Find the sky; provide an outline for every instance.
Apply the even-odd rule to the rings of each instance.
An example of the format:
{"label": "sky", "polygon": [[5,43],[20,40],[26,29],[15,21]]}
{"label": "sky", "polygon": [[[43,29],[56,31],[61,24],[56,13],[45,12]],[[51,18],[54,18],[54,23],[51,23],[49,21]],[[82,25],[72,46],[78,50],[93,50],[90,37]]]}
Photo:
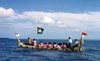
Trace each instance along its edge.
{"label": "sky", "polygon": [[[89,35],[84,39],[100,39],[99,35],[100,33],[100,0],[0,0],[0,38],[15,38],[15,32],[19,33],[20,35],[19,39],[20,38],[26,38],[30,37],[30,38],[47,39],[68,39],[69,36],[73,38],[71,39],[80,39],[81,35],[81,32],[85,32]],[[43,34],[41,34],[37,35],[37,28],[38,26],[44,28],[44,30]]]}

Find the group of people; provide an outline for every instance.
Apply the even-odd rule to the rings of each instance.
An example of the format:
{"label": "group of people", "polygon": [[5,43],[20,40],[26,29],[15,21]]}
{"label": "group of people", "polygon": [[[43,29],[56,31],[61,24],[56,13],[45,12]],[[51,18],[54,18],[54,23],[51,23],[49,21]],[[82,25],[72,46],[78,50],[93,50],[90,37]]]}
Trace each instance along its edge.
{"label": "group of people", "polygon": [[26,40],[22,43],[26,45],[30,45],[36,47],[37,47],[37,41],[35,39],[31,40],[28,36],[28,42],[26,42]]}
{"label": "group of people", "polygon": [[75,44],[76,45],[72,46],[72,42],[73,42],[70,36],[68,39],[68,43],[55,43],[57,42],[50,43],[52,42],[45,43],[47,42],[43,43],[41,42],[37,44],[37,42],[34,38],[31,42],[31,40],[32,39],[28,38],[28,42],[24,41],[23,43],[26,45],[30,45],[38,48],[42,48],[46,49],[46,48],[50,49],[54,48],[52,49],[63,49],[75,47],[79,47],[78,46],[79,43],[77,39],[75,39]]}

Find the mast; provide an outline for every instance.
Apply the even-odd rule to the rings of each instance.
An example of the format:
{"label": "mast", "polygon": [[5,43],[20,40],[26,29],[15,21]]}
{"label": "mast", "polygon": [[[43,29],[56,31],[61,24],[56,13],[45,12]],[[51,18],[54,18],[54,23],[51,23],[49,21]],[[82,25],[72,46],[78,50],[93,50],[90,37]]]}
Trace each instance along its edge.
{"label": "mast", "polygon": [[79,51],[82,51],[83,50],[82,43],[83,43],[82,34],[81,37],[79,44]]}

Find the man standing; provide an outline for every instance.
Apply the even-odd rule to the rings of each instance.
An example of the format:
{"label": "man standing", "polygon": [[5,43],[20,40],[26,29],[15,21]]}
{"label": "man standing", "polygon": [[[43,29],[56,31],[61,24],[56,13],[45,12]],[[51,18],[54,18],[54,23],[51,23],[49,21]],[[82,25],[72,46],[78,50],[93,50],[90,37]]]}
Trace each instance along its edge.
{"label": "man standing", "polygon": [[67,47],[71,48],[72,41],[71,37],[69,37],[68,42],[69,46]]}
{"label": "man standing", "polygon": [[38,46],[37,45],[37,41],[34,39],[33,38],[34,47]]}

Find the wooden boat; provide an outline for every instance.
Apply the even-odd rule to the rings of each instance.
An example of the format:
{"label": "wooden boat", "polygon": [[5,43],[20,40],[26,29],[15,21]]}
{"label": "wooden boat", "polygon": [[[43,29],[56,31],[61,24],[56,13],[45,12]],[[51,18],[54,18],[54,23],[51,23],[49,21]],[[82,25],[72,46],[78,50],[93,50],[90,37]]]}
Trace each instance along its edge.
{"label": "wooden boat", "polygon": [[41,48],[35,47],[31,45],[26,45],[21,42],[18,37],[16,37],[18,42],[18,46],[20,47],[27,48],[35,49],[35,48],[39,49],[43,49],[54,50],[58,50],[71,51],[81,51],[79,52],[83,51],[82,45],[83,39],[82,41],[82,36],[79,42],[79,46],[77,47],[72,48],[60,49],[55,49],[51,48],[53,49],[45,48]]}

